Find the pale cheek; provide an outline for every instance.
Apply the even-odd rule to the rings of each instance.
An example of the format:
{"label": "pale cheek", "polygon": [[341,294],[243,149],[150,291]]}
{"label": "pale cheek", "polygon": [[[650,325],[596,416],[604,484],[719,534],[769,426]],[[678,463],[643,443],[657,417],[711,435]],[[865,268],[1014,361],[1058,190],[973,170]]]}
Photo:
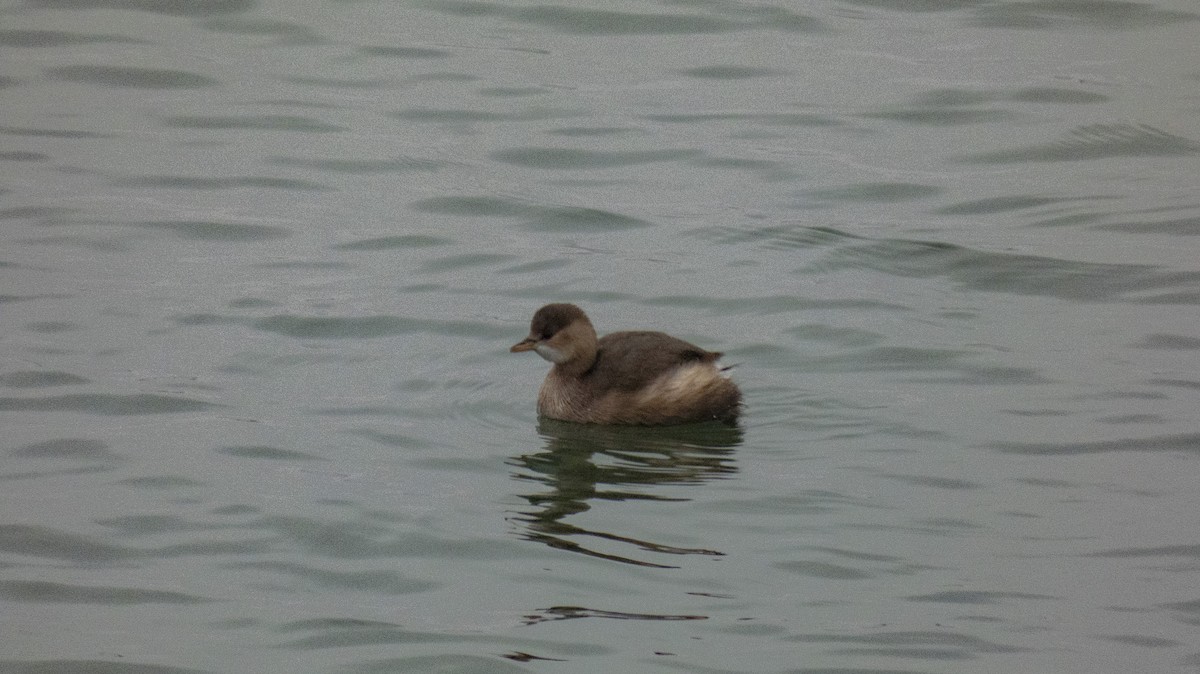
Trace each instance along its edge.
{"label": "pale cheek", "polygon": [[567,354],[545,343],[539,343],[535,346],[535,350],[540,356],[548,361],[558,364],[565,362],[568,358]]}

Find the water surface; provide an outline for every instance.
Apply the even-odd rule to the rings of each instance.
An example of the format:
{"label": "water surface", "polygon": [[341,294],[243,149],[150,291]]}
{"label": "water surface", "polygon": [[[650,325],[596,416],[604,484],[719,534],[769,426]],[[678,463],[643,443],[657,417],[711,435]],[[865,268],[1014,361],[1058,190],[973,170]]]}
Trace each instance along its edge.
{"label": "water surface", "polygon": [[[797,672],[1192,671],[1199,665],[1195,472],[1200,453],[1199,235],[1200,12],[1188,2],[873,0],[810,3],[180,2],[173,0],[27,0],[0,10],[0,242],[0,428],[0,670],[16,672]],[[660,328],[727,355],[749,404],[739,428],[603,429],[537,420],[533,407],[545,362],[508,353],[538,305],[576,301],[602,330]]]}

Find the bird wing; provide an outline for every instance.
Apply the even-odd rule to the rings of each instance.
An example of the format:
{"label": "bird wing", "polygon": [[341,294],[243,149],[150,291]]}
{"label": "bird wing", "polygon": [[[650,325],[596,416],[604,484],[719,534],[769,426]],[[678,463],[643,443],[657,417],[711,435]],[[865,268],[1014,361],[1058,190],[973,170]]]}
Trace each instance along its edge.
{"label": "bird wing", "polygon": [[596,362],[585,376],[593,378],[599,389],[638,390],[665,373],[687,363],[716,361],[720,353],[707,351],[693,344],[660,332],[646,331],[612,333],[598,340],[598,352]]}

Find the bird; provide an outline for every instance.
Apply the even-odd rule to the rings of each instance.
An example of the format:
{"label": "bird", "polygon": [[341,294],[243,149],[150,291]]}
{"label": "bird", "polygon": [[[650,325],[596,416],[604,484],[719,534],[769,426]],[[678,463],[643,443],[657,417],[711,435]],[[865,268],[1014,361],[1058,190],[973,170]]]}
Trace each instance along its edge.
{"label": "bird", "polygon": [[511,353],[533,351],[553,364],[538,392],[537,412],[543,417],[586,424],[630,425],[669,425],[714,420],[734,424],[742,410],[742,392],[717,362],[722,354],[706,350],[681,339],[656,331],[621,331],[599,337],[585,311],[572,303],[552,303],[539,308],[532,318],[528,337],[510,347]]}

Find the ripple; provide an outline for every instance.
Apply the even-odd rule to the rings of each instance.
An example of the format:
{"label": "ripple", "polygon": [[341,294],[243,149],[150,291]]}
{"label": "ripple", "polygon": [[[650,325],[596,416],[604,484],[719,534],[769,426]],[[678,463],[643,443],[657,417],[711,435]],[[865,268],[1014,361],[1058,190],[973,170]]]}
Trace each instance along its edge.
{"label": "ripple", "polygon": [[208,116],[192,115],[166,117],[165,124],[170,127],[179,128],[216,130],[238,130],[297,131],[313,133],[327,133],[349,131],[347,127],[338,126],[300,116],[288,115]]}
{"label": "ripple", "polygon": [[[907,632],[883,631],[871,634],[804,634],[791,637],[787,640],[805,643],[841,643],[908,648],[917,647],[939,646],[955,649],[960,655],[972,657],[981,653],[1004,653],[1021,652],[1023,649],[990,641],[969,635],[948,631],[911,631]],[[904,652],[889,647],[883,654],[890,655],[900,655]],[[943,659],[939,650],[936,659]],[[922,652],[919,648],[917,654]]]}
{"label": "ripple", "polygon": [[80,564],[91,564],[116,561],[136,556],[136,552],[120,547],[98,542],[86,537],[63,532],[49,527],[26,525],[0,525],[0,551],[27,556],[52,559]]}
{"label": "ripple", "polygon": [[[533,407],[532,392],[527,400],[516,398],[498,399],[498,394],[490,388],[492,382],[483,382],[476,390],[450,397],[426,398],[417,401],[405,411],[405,416],[450,422],[464,422],[475,428],[495,430],[528,428],[530,413]],[[405,441],[401,446],[410,447],[429,446],[428,440]],[[364,436],[379,440],[379,433],[363,432]],[[486,395],[479,391],[488,390]]]}
{"label": "ripple", "polygon": [[54,47],[79,44],[114,43],[146,44],[147,41],[120,36],[78,33],[50,30],[0,30],[0,46],[36,48],[45,47]]}
{"label": "ripple", "polygon": [[958,203],[936,209],[934,212],[941,215],[977,215],[997,213],[1036,208],[1044,206],[1081,200],[1077,198],[1063,198],[1028,195],[1010,195]]}
{"label": "ripple", "polygon": [[787,71],[766,68],[729,65],[714,65],[686,69],[678,72],[686,76],[703,79],[730,80],[748,79],[752,78],[769,76],[788,75]]}
{"label": "ripple", "polygon": [[928,594],[912,595],[904,598],[909,601],[980,605],[987,605],[996,604],[1006,599],[1053,600],[1060,598],[1050,595],[1001,591],[952,590]]}
{"label": "ripple", "polygon": [[935,186],[910,183],[861,183],[838,188],[830,188],[806,192],[807,196],[817,199],[843,202],[847,201],[877,203],[890,203],[920,199],[931,197],[943,191],[943,189]]}
{"label": "ripple", "polygon": [[[473,371],[465,372],[459,367],[445,368],[436,367],[413,371],[393,385],[398,400],[404,401],[404,407],[391,412],[390,416],[437,420],[467,427],[495,429],[504,428],[527,428],[529,423],[528,413],[532,406],[531,400],[512,396],[503,391],[507,386],[494,378]],[[408,448],[430,446],[430,440],[397,434],[393,431],[365,429],[356,430],[357,434],[388,445]],[[513,341],[511,331],[504,330],[499,338],[505,343]]]}
{"label": "ripple", "polygon": [[325,172],[351,174],[393,173],[414,172],[431,172],[437,170],[443,166],[435,161],[405,157],[385,160],[350,159],[319,159],[292,157],[274,157],[269,160],[275,164],[287,166],[301,166],[316,169]]}
{"label": "ripple", "polygon": [[107,461],[120,458],[110,451],[107,444],[98,440],[82,438],[68,438],[64,439],[46,441],[23,446],[11,451],[11,455],[19,457],[32,458],[75,459],[101,459]]}
{"label": "ripple", "polygon": [[531,106],[507,112],[500,112],[490,108],[481,109],[473,108],[445,108],[415,107],[388,113],[390,117],[407,121],[458,124],[467,124],[479,122],[504,122],[508,121],[521,122],[550,120],[575,117],[580,114],[579,109],[542,106]]}
{"label": "ripple", "polygon": [[566,148],[540,147],[526,147],[494,151],[490,157],[502,162],[520,166],[542,169],[567,170],[610,168],[631,166],[640,164],[679,160],[698,156],[700,152],[691,150],[652,150],[615,152],[605,152]]}
{"label": "ripple", "polygon": [[455,123],[474,122],[497,122],[511,119],[511,115],[490,110],[454,109],[415,108],[388,113],[395,118],[410,121]]}
{"label": "ripple", "polygon": [[116,662],[104,660],[30,660],[26,661],[8,660],[0,660],[0,670],[14,674],[78,674],[83,671],[92,674],[210,674],[206,671],[156,664],[141,663],[126,661]]}
{"label": "ripple", "polygon": [[521,226],[525,230],[539,232],[611,232],[652,226],[651,222],[601,209],[576,207],[541,208]]}
{"label": "ripple", "polygon": [[555,606],[539,609],[537,613],[525,616],[525,624],[534,624],[543,622],[591,618],[622,620],[655,621],[682,621],[707,620],[709,616],[690,614],[649,613],[635,613],[619,611],[596,609],[579,606]]}
{"label": "ripple", "polygon": [[801,575],[832,580],[858,580],[872,578],[873,575],[847,566],[821,562],[809,561],[776,562],[773,566],[789,572]]}
{"label": "ripple", "polygon": [[219,405],[187,398],[155,394],[134,394],[130,395],[108,394],[71,394],[66,395],[26,398],[16,398],[10,397],[0,398],[0,411],[69,411],[105,415],[134,415],[191,412],[211,409]]}
{"label": "ripple", "polygon": [[1098,635],[1097,638],[1120,644],[1140,647],[1145,648],[1171,648],[1180,646],[1184,643],[1169,639],[1159,637],[1131,634],[1108,634],[1104,635]]}
{"label": "ripple", "polygon": [[372,338],[405,334],[414,331],[412,325],[403,319],[393,316],[376,316],[352,318],[324,317],[309,317],[290,315],[278,315],[256,321],[253,326],[260,330],[308,339]]}
{"label": "ripple", "polygon": [[174,322],[179,325],[192,326],[229,325],[238,324],[244,322],[239,317],[208,313],[203,314],[189,314],[179,315],[173,318]]}
{"label": "ripple", "polygon": [[454,243],[453,239],[433,235],[421,234],[407,234],[365,239],[337,245],[333,248],[337,250],[360,251],[377,251],[413,248],[425,248],[439,246],[450,245]]}
{"label": "ripple", "polygon": [[501,98],[513,98],[544,95],[550,93],[551,89],[535,86],[528,86],[526,87],[487,87],[479,89],[479,94],[483,96]]}
{"label": "ripple", "polygon": [[[362,89],[379,89],[387,84],[386,80],[380,79],[339,78],[291,75],[280,77],[280,81],[306,86],[339,89],[349,89],[353,90]],[[309,105],[318,105],[310,99],[304,102]],[[340,107],[333,104],[331,107]]]}
{"label": "ripple", "polygon": [[1077,0],[1037,0],[999,4],[989,3],[975,11],[975,22],[983,27],[1012,29],[1065,30],[1074,27],[1090,27],[1110,30],[1131,29],[1196,21],[1200,18],[1200,14],[1156,8],[1152,5],[1124,0],[1091,0],[1084,2]]}
{"label": "ripple", "polygon": [[[843,269],[869,269],[902,277],[923,278],[945,277],[965,289],[1098,302],[1111,301],[1169,304],[1195,304],[1200,293],[1200,271],[1165,271],[1150,265],[1093,263],[1056,258],[972,249],[944,242],[900,239],[872,239],[831,228],[794,225],[771,225],[762,227],[715,227],[693,230],[693,235],[727,244],[752,244],[769,249],[825,249],[825,253],[796,271],[801,274],[824,274]],[[1012,206],[1013,202],[974,204],[958,207],[965,210],[972,208],[983,210]]]}
{"label": "ripple", "polygon": [[[689,307],[722,315],[767,315],[800,311],[826,309],[891,310],[909,311],[909,308],[903,305],[863,299],[813,299],[790,295],[752,296],[733,298],[719,298],[701,295],[671,295],[643,299],[642,303],[651,306]],[[598,297],[593,301],[605,301],[610,298]],[[614,299],[626,299],[621,296]]]}
{"label": "ripple", "polygon": [[1200,380],[1175,379],[1161,378],[1154,378],[1147,381],[1148,384],[1159,386],[1168,386],[1200,391]]}
{"label": "ripple", "polygon": [[1111,97],[1094,92],[1055,87],[1032,87],[1015,90],[1011,96],[1011,100],[1032,103],[1073,104],[1083,104],[1100,103],[1109,101]]}
{"label": "ripple", "polygon": [[676,13],[644,13],[570,8],[556,5],[538,5],[527,7],[507,6],[468,0],[430,3],[429,7],[466,16],[499,16],[513,21],[548,27],[562,33],[580,35],[702,34],[752,28],[770,29],[791,32],[815,32],[825,29],[817,19],[776,6],[697,2],[676,4],[681,8],[707,10],[712,16],[682,12]]}
{"label": "ripple", "polygon": [[1108,101],[1109,97],[1095,92],[1077,89],[1060,87],[1028,87],[1010,90],[995,89],[940,88],[919,93],[911,99],[911,104],[916,107],[953,108],[1002,101],[1009,101],[1027,103],[1098,103]]}
{"label": "ripple", "polygon": [[533,274],[566,267],[571,265],[571,261],[559,258],[555,258],[528,262],[501,269],[498,273],[509,274]]}
{"label": "ripple", "polygon": [[[379,431],[365,428],[361,428],[351,432],[355,435],[387,447],[394,448],[409,449],[429,447],[430,443],[414,436],[392,432]],[[396,416],[395,410],[382,409],[378,410],[330,409],[316,410],[317,414],[331,415],[364,414],[385,414],[389,416]]]}
{"label": "ripple", "polygon": [[416,82],[440,82],[457,83],[476,82],[482,78],[474,75],[458,72],[447,72],[443,71],[418,75],[412,78]]}
{"label": "ripple", "polygon": [[680,113],[645,115],[641,118],[654,122],[690,124],[713,122],[731,122],[736,125],[745,122],[751,122],[771,126],[800,127],[821,127],[838,126],[842,123],[835,118],[815,113],[738,113],[714,112],[712,113]]}
{"label": "ripple", "polygon": [[390,570],[338,571],[316,568],[300,564],[280,562],[263,561],[232,563],[225,566],[229,568],[240,569],[255,569],[290,575],[316,586],[378,594],[397,595],[423,592],[440,588],[442,583],[412,579]]}
{"label": "ripple", "polygon": [[1018,114],[1004,109],[980,107],[1007,101],[1026,104],[1085,104],[1106,102],[1110,97],[1090,91],[1057,87],[1032,87],[1010,90],[984,90],[957,88],[943,88],[922,92],[912,97],[906,105],[894,109],[863,114],[862,117],[894,120],[908,123],[941,126],[950,126],[1008,120],[1013,118]]}
{"label": "ripple", "polygon": [[1000,98],[995,92],[987,90],[960,88],[940,88],[919,92],[910,99],[913,106],[922,107],[956,107],[994,102]]}
{"label": "ripple", "polygon": [[589,35],[672,34],[712,33],[733,30],[739,26],[735,21],[685,14],[658,14],[579,9],[548,5],[521,7],[467,0],[443,0],[425,5],[437,11],[462,16],[497,16],[518,22],[546,26],[567,34]]}
{"label": "ripple", "polygon": [[1169,422],[1166,418],[1158,415],[1150,414],[1126,414],[1124,415],[1116,415],[1097,417],[1096,421],[1100,423],[1115,424],[1161,424]]}
{"label": "ripple", "polygon": [[1039,219],[1032,220],[1027,224],[1032,227],[1060,227],[1067,226],[1084,225],[1097,222],[1109,217],[1110,213],[1094,212],[1080,212],[1066,215],[1060,215]]}
{"label": "ripple", "polygon": [[812,359],[812,365],[821,370],[842,371],[881,371],[916,370],[920,371],[949,369],[958,367],[960,359],[969,353],[961,350],[892,346],[877,346],[829,357]]}
{"label": "ripple", "polygon": [[48,220],[57,217],[64,217],[76,213],[75,209],[47,206],[28,206],[24,207],[15,207],[4,209],[0,209],[0,219],[43,219]]}
{"label": "ripple", "polygon": [[176,592],[123,587],[107,587],[72,585],[41,581],[0,581],[0,596],[11,601],[46,603],[97,604],[114,605],[158,603],[177,604],[194,604],[207,602],[212,600],[193,595]]}
{"label": "ripple", "polygon": [[28,137],[37,137],[67,139],[95,139],[114,138],[113,134],[85,131],[39,128],[25,128],[6,126],[0,126],[0,134]]}
{"label": "ripple", "polygon": [[953,377],[935,377],[915,378],[908,380],[922,383],[945,384],[957,384],[983,386],[1037,385],[1051,383],[1055,381],[1042,376],[1035,368],[995,366],[961,366]]}
{"label": "ripple", "polygon": [[153,476],[142,476],[122,479],[117,483],[140,489],[157,490],[170,490],[182,488],[201,487],[206,486],[206,484],[184,476],[172,475],[155,475]]}
{"label": "ripple", "polygon": [[1147,157],[1184,156],[1200,153],[1200,143],[1145,125],[1121,124],[1098,124],[1075,128],[1065,138],[1054,142],[1029,146],[1024,148],[959,156],[955,159],[965,163],[980,164],[997,164],[1001,163],[1074,161],[1121,157]]}
{"label": "ripple", "polygon": [[35,388],[83,384],[90,383],[88,379],[70,373],[57,371],[17,371],[0,375],[0,386],[15,388]]}
{"label": "ripple", "polygon": [[885,339],[885,335],[877,332],[851,328],[836,328],[822,324],[803,324],[788,328],[785,332],[806,340],[829,342],[846,347],[857,347],[874,346]]}
{"label": "ripple", "polygon": [[997,443],[989,446],[1004,453],[1027,455],[1064,456],[1118,452],[1171,452],[1196,453],[1200,452],[1200,433],[1182,434],[1085,442],[1063,443]]}
{"label": "ripple", "polygon": [[907,475],[883,473],[883,477],[900,481],[916,486],[940,489],[962,490],[981,489],[983,485],[971,481],[953,478],[919,475]]}
{"label": "ripple", "polygon": [[290,236],[292,232],[285,228],[273,226],[206,221],[157,221],[137,223],[133,226],[172,232],[181,238],[197,240],[220,241],[256,241],[278,239]]}
{"label": "ripple", "polygon": [[452,197],[433,197],[416,201],[411,204],[412,209],[425,212],[454,215],[497,217],[516,217],[528,214],[532,207],[510,199],[491,196],[454,196]]}
{"label": "ripple", "polygon": [[1176,236],[1200,236],[1200,217],[1185,217],[1183,218],[1143,222],[1114,223],[1095,225],[1091,229],[1102,231],[1109,231],[1128,232],[1140,234],[1162,234]]}
{"label": "ripple", "polygon": [[1045,257],[974,250],[946,243],[899,240],[881,240],[876,242],[837,248],[818,266],[828,270],[843,267],[864,267],[895,275],[922,278],[944,276],[969,289],[1027,295],[1041,295],[1080,300],[1103,301],[1145,301],[1144,297],[1130,297],[1135,293],[1197,285],[1200,281],[1200,273],[1184,272],[1164,272],[1147,265],[1101,264]]}
{"label": "ripple", "polygon": [[407,59],[440,59],[452,57],[454,52],[444,49],[413,47],[386,46],[362,46],[357,49],[361,53],[370,56]]}
{"label": "ripple", "polygon": [[1193,625],[1200,625],[1200,599],[1194,599],[1192,600],[1160,604],[1159,606],[1188,614],[1185,619],[1185,623]]}
{"label": "ripple", "polygon": [[278,44],[289,45],[317,45],[326,42],[314,30],[306,26],[286,21],[263,19],[221,17],[206,21],[202,24],[204,28],[216,32],[246,35],[264,35],[278,38]]}
{"label": "ripple", "polygon": [[122,536],[145,536],[169,533],[209,529],[210,527],[195,524],[181,517],[172,515],[124,515],[119,517],[97,520],[96,523],[114,529]]}
{"label": "ripple", "polygon": [[844,0],[847,4],[885,9],[892,11],[919,12],[942,12],[959,10],[977,6],[990,0]]}
{"label": "ripple", "polygon": [[499,263],[506,263],[518,258],[514,255],[495,253],[469,253],[429,259],[421,265],[421,271],[428,273],[436,273],[455,272],[465,269],[494,266]]}
{"label": "ripple", "polygon": [[[369,620],[355,620],[335,621],[331,620],[326,624],[312,624],[318,621],[304,621],[283,626],[285,631],[314,631],[311,635],[294,639],[282,645],[282,647],[295,650],[410,643],[421,643],[429,640],[440,641],[437,637],[405,629],[396,624]],[[411,671],[437,671],[437,669],[408,670],[396,667],[391,667],[380,671],[394,672]],[[355,671],[374,671],[360,665]],[[490,661],[494,667],[495,661]]]}
{"label": "ripple", "polygon": [[225,177],[167,176],[138,176],[123,178],[116,181],[121,185],[135,187],[165,188],[199,190],[217,190],[251,188],[279,189],[305,191],[328,191],[333,189],[322,184],[304,180],[263,176]]}
{"label": "ripple", "polygon": [[861,116],[868,118],[881,119],[932,126],[950,126],[1011,121],[1016,117],[1015,113],[1002,110],[985,110],[941,108],[917,108],[870,113],[866,113]]}
{"label": "ripple", "polygon": [[387,315],[360,317],[318,317],[283,314],[254,321],[253,327],[266,332],[271,332],[304,339],[341,339],[374,338],[416,333],[429,333],[481,339],[494,339],[510,334],[507,329],[480,322],[400,317]]}
{"label": "ripple", "polygon": [[1183,557],[1195,560],[1200,560],[1200,544],[1185,544],[1178,545],[1132,548],[1117,548],[1100,551],[1088,554],[1087,557],[1112,558],[1172,557]]}
{"label": "ripple", "polygon": [[652,226],[647,221],[606,210],[593,208],[561,206],[546,206],[524,203],[511,199],[489,196],[457,196],[453,197],[435,197],[421,200],[412,204],[414,209],[426,212],[461,216],[522,218],[520,227],[528,231],[586,232],[617,231]]}
{"label": "ripple", "polygon": [[233,447],[225,447],[217,450],[218,453],[238,458],[265,460],[304,461],[324,461],[324,458],[302,452],[267,446],[235,446]]}
{"label": "ripple", "polygon": [[111,9],[139,11],[177,16],[187,16],[206,17],[216,14],[236,13],[250,10],[256,4],[256,0],[25,0],[25,4],[37,7],[54,9],[77,10]]}
{"label": "ripple", "polygon": [[741,227],[721,226],[697,229],[693,231],[694,235],[724,244],[735,244],[750,243],[777,250],[809,249],[868,240],[862,237],[832,227],[784,225],[769,225],[757,227]]}
{"label": "ripple", "polygon": [[217,81],[201,75],[175,70],[93,65],[76,65],[51,68],[46,71],[53,77],[68,81],[96,84],[113,87],[147,88],[151,89],[196,88],[217,85]]}
{"label": "ripple", "polygon": [[[384,658],[369,660],[357,665],[351,670],[352,674],[382,674],[440,672],[484,673],[489,674],[527,674],[531,669],[497,661],[492,657],[452,653],[436,655]],[[524,662],[527,655],[518,653],[515,658],[512,653],[501,656]],[[564,659],[528,656],[529,659],[544,660],[560,662]]]}
{"label": "ripple", "polygon": [[1134,348],[1166,350],[1200,350],[1200,338],[1185,335],[1153,334],[1147,336],[1137,343],[1130,345]]}
{"label": "ripple", "polygon": [[[50,156],[42,153],[26,151],[0,151],[0,161],[25,162],[44,162],[49,160]],[[12,211],[17,209],[8,209]]]}
{"label": "ripple", "polygon": [[699,166],[723,169],[746,170],[761,172],[765,179],[775,182],[795,178],[799,175],[791,169],[786,163],[763,160],[747,159],[732,157],[707,157],[693,162]]}
{"label": "ripple", "polygon": [[13,295],[14,294],[0,294],[0,304],[16,302],[34,301],[48,299],[67,299],[73,296],[62,293],[45,293],[43,294]]}
{"label": "ripple", "polygon": [[372,520],[327,520],[289,516],[273,516],[264,519],[259,524],[301,547],[304,551],[325,558],[340,560],[381,558],[395,563],[396,559],[426,558],[453,558],[460,559],[497,558],[505,553],[492,538],[449,538],[431,533],[400,533],[394,530],[393,522]]}

